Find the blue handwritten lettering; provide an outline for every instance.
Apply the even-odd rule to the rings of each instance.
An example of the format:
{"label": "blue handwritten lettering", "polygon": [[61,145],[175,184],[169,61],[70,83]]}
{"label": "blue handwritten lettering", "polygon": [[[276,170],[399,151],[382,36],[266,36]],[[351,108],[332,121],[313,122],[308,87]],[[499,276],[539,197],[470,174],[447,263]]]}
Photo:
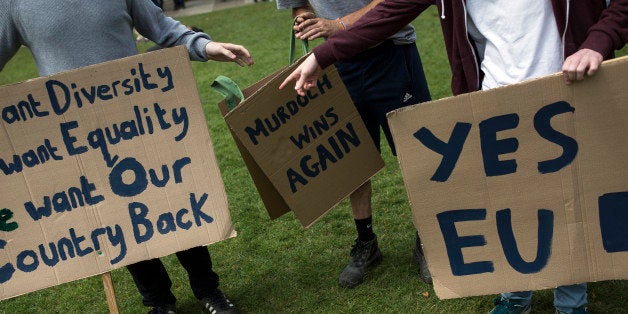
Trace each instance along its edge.
{"label": "blue handwritten lettering", "polygon": [[503,175],[516,172],[517,166],[516,160],[499,160],[499,155],[514,152],[517,150],[519,144],[517,138],[509,138],[498,140],[496,136],[497,132],[516,128],[519,122],[519,116],[515,113],[490,118],[483,121],[479,124],[480,131],[481,145],[485,171],[487,176],[494,176]]}
{"label": "blue handwritten lettering", "polygon": [[541,209],[537,211],[538,219],[538,237],[537,252],[535,260],[531,262],[526,262],[521,256],[519,252],[512,228],[510,209],[503,209],[496,212],[496,219],[498,234],[507,260],[512,267],[519,272],[525,274],[537,273],[545,267],[550,259],[552,242],[554,217],[552,211]]}
{"label": "blue handwritten lettering", "polygon": [[558,144],[563,148],[563,154],[555,159],[544,161],[538,163],[538,169],[541,174],[556,172],[568,165],[575,159],[578,151],[578,144],[574,139],[559,132],[553,129],[551,125],[551,118],[559,114],[576,111],[566,101],[559,101],[541,108],[534,116],[534,126],[539,135],[551,142]]}
{"label": "blue handwritten lettering", "polygon": [[600,225],[603,246],[606,252],[611,253],[628,251],[628,191],[622,192],[608,193],[599,197],[598,201]]}
{"label": "blue handwritten lettering", "polygon": [[[130,197],[135,196],[141,193],[147,188],[149,181],[146,170],[142,164],[134,158],[128,157],[123,159],[113,167],[109,176],[109,180],[112,191],[117,195],[125,197]],[[183,181],[182,174],[182,169],[187,165],[191,163],[191,158],[187,157],[183,157],[175,161],[172,166],[175,183],[179,184]],[[154,186],[163,187],[170,178],[168,170],[162,164],[162,178],[160,181],[154,169],[149,169],[150,181]],[[129,183],[125,183],[122,178],[125,171],[131,171],[133,174],[133,180]]]}
{"label": "blue handwritten lettering", "polygon": [[465,263],[461,248],[469,247],[482,246],[486,245],[486,241],[483,235],[463,236],[459,236],[454,223],[459,222],[481,220],[485,220],[486,214],[486,209],[463,209],[461,210],[454,210],[438,213],[437,217],[441,231],[443,235],[452,273],[456,276],[460,276],[484,273],[489,272],[493,272],[494,269],[492,261],[482,261],[469,263]]}
{"label": "blue handwritten lettering", "polygon": [[432,181],[441,182],[447,181],[453,171],[461,153],[464,144],[471,128],[471,124],[458,122],[453,129],[448,143],[444,142],[438,138],[428,129],[423,127],[413,134],[415,138],[428,148],[442,155],[443,157],[439,166],[431,178]]}
{"label": "blue handwritten lettering", "polygon": [[[146,218],[149,210],[145,204],[138,202],[133,202],[128,205],[129,214],[131,219],[135,241],[138,244],[145,242],[151,239],[154,233],[152,224],[149,219]],[[142,232],[140,227],[142,227],[146,231]]]}

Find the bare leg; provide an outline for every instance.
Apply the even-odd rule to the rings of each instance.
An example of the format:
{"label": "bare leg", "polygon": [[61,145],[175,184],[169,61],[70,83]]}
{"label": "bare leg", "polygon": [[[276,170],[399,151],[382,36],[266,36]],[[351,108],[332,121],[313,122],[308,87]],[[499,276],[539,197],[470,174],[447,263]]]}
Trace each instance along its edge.
{"label": "bare leg", "polygon": [[350,195],[350,200],[354,219],[362,219],[370,217],[372,215],[371,200],[372,192],[371,181],[369,180],[361,186]]}

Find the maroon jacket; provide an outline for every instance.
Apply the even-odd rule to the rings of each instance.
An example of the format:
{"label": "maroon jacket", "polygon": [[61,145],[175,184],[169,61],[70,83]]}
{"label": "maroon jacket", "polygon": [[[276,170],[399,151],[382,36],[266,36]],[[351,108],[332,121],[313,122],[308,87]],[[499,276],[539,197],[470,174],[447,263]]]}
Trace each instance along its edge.
{"label": "maroon jacket", "polygon": [[[466,0],[385,0],[367,13],[348,30],[329,37],[327,41],[313,50],[319,64],[324,68],[338,61],[346,60],[360,52],[376,45],[396,32],[414,19],[431,5],[438,6],[443,34],[452,73],[451,87],[454,95],[480,90],[482,76],[477,51],[468,36],[466,18]],[[587,48],[597,51],[606,59],[613,58],[614,50],[621,49],[628,40],[628,0],[613,0],[607,9],[605,0],[551,0],[559,33],[562,37],[565,58],[580,49]]]}

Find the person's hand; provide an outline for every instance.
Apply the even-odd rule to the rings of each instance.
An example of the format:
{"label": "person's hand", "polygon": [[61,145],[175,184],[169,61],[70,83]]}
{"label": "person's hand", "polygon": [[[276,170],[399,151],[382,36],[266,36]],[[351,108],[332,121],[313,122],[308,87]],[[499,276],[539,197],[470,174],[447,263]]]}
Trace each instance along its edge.
{"label": "person's hand", "polygon": [[312,54],[309,56],[280,84],[279,89],[281,89],[294,80],[296,81],[295,88],[296,92],[301,96],[305,96],[306,91],[313,87],[317,85],[317,80],[322,70],[319,65],[316,59],[314,54]]}
{"label": "person's hand", "polygon": [[583,80],[585,75],[590,76],[595,74],[603,60],[603,56],[599,53],[590,49],[581,49],[566,59],[563,65],[562,69],[564,81],[568,85],[577,80]]}
{"label": "person's hand", "polygon": [[248,50],[242,46],[229,43],[223,43],[211,41],[205,46],[205,50],[208,60],[220,61],[223,62],[234,62],[241,66],[252,65],[253,61]]}
{"label": "person's hand", "polygon": [[309,12],[300,15],[296,17],[294,26],[293,27],[295,31],[295,37],[304,40],[313,40],[320,37],[328,37],[338,31],[343,29],[342,25],[339,22],[316,17],[314,13]]}

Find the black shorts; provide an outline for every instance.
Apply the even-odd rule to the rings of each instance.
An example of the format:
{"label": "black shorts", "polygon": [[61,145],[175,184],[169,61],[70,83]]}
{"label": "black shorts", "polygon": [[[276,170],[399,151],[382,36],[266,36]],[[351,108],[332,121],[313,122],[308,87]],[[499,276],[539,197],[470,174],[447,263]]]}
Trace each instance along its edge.
{"label": "black shorts", "polygon": [[385,114],[401,107],[431,100],[430,95],[417,48],[415,44],[396,45],[389,40],[360,54],[349,61],[336,63],[335,65],[377,148],[381,151],[380,140],[380,126],[390,146],[392,152],[396,157],[396,151]]}

